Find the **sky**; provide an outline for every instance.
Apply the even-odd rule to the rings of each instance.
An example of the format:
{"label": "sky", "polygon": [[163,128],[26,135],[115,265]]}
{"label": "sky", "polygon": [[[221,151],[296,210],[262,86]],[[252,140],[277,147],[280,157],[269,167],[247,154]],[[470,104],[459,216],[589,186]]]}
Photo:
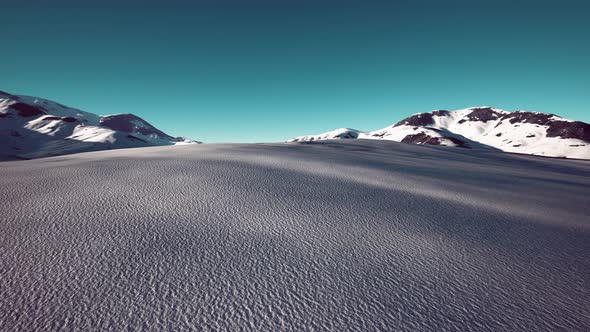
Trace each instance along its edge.
{"label": "sky", "polygon": [[60,0],[1,0],[0,29],[3,33],[0,57],[0,89],[10,93],[38,96],[97,114],[134,113],[171,135],[187,137],[206,142],[272,142],[345,127],[376,131],[412,114],[437,109],[450,110],[483,105],[512,110],[520,109],[558,114],[563,117],[590,122],[590,6],[581,1],[477,0],[405,0],[399,1],[353,0],[172,0],[82,1]]}

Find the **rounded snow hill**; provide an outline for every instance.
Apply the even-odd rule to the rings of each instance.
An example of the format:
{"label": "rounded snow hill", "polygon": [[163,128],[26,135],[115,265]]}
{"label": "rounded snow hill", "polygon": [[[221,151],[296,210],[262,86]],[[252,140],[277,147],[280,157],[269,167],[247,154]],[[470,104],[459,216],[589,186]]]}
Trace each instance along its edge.
{"label": "rounded snow hill", "polygon": [[412,145],[380,140],[342,140],[295,144],[237,144],[189,145],[115,150],[0,163],[0,331],[94,330],[256,330],[263,331],[306,330],[329,331],[590,331],[590,282],[590,162],[519,155],[436,146]]}

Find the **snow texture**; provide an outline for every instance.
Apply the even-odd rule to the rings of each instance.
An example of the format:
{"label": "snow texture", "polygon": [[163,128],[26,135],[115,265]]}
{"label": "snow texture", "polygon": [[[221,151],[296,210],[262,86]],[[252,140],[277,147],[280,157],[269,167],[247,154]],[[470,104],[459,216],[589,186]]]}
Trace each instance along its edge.
{"label": "snow texture", "polygon": [[30,160],[0,162],[0,331],[98,330],[171,330],[348,331],[590,331],[590,162],[371,140],[340,140],[309,143],[189,145],[112,150]]}

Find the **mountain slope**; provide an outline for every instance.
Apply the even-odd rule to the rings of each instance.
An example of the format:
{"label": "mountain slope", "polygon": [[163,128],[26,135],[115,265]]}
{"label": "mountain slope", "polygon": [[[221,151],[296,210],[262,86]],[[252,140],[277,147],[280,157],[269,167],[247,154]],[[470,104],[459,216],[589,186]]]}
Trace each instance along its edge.
{"label": "mountain slope", "polygon": [[[439,110],[428,113],[415,114],[391,126],[371,132],[364,132],[356,131],[358,139],[381,139],[416,144],[444,145],[487,150],[498,150],[509,152],[556,157],[590,159],[590,124],[564,119],[555,115],[542,113],[521,111],[511,112],[489,107],[476,107],[454,111]],[[325,134],[298,137],[289,141],[306,141],[339,138],[335,137],[324,138]]]}
{"label": "mountain slope", "polygon": [[55,102],[40,98],[14,95],[0,91],[0,139],[3,143],[0,147],[0,160],[27,159],[80,152],[112,149],[198,143],[181,137],[173,137],[159,130],[144,120],[132,114],[122,114],[101,116],[65,106]]}
{"label": "mountain slope", "polygon": [[324,133],[319,135],[315,135],[303,136],[295,138],[288,140],[288,142],[311,141],[319,140],[336,139],[354,139],[358,138],[359,134],[362,134],[362,132],[354,129],[346,128],[341,128],[333,131]]}

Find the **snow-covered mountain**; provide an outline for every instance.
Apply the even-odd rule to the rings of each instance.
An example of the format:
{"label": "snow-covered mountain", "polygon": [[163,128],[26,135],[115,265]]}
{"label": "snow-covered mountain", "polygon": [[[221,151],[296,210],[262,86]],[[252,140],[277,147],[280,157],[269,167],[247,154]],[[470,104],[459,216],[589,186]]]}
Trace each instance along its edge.
{"label": "snow-covered mountain", "polygon": [[353,139],[360,138],[357,136],[364,134],[363,132],[358,130],[347,128],[340,128],[335,130],[321,134],[317,135],[310,135],[293,138],[287,142],[312,141],[320,140],[337,139]]}
{"label": "snow-covered mountain", "polygon": [[427,113],[421,113],[413,115],[391,126],[371,132],[364,132],[352,129],[339,129],[325,134],[302,136],[289,140],[289,142],[304,142],[329,139],[382,139],[414,144],[423,144],[440,145],[489,150],[499,150],[508,152],[556,157],[590,159],[590,124],[565,119],[552,114],[523,111],[510,112],[492,107],[474,107],[455,111],[437,110]]}
{"label": "snow-covered mountain", "polygon": [[101,116],[65,106],[45,99],[27,96],[19,96],[0,91],[0,160],[27,159],[81,152],[125,148],[170,145],[200,143],[181,137],[173,137],[159,130],[144,120],[132,114],[121,114]]}

